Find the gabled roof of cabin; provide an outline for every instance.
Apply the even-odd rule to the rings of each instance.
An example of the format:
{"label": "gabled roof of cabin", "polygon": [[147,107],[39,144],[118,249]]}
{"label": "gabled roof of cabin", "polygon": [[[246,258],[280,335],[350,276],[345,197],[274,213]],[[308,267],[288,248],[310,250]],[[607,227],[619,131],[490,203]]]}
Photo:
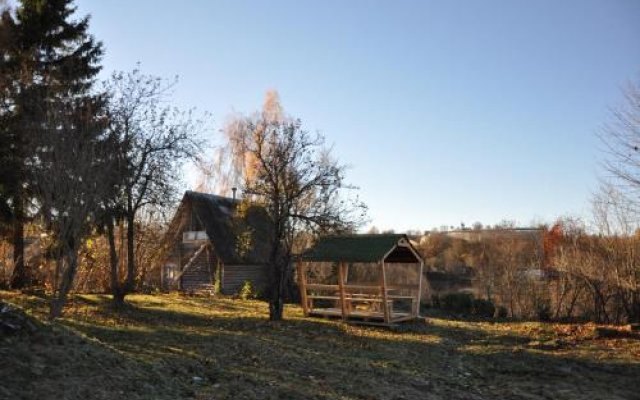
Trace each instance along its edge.
{"label": "gabled roof of cabin", "polygon": [[352,234],[350,235],[338,235],[322,237],[308,250],[302,254],[301,259],[305,261],[318,262],[361,262],[365,263],[378,262],[384,258],[386,262],[422,262],[405,234]]}
{"label": "gabled roof of cabin", "polygon": [[[176,216],[190,208],[203,225],[211,242],[215,252],[224,264],[234,264],[243,263],[262,264],[267,261],[269,240],[269,228],[268,217],[262,208],[255,206],[249,206],[241,216],[236,212],[238,205],[242,202],[238,200],[216,195],[191,191],[186,191],[178,210]],[[248,240],[248,244],[242,243]]]}

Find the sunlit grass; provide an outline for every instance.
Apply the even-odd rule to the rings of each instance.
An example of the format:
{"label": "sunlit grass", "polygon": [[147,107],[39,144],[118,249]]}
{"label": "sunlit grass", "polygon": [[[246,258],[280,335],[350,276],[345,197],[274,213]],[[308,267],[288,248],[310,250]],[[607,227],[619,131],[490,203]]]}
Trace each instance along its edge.
{"label": "sunlit grass", "polygon": [[[519,398],[521,393],[528,393],[529,398],[630,398],[632,385],[640,376],[640,347],[637,340],[593,340],[586,333],[589,329],[564,325],[520,322],[475,322],[430,318],[428,322],[404,325],[395,330],[346,325],[336,320],[304,318],[299,306],[286,306],[284,323],[268,322],[268,309],[265,302],[166,294],[128,296],[129,305],[118,312],[111,308],[109,295],[78,295],[72,298],[63,318],[53,325],[46,323],[34,337],[5,337],[0,348],[3,359],[12,361],[16,369],[0,362],[0,374],[13,374],[3,388],[15,398],[120,398],[143,399],[220,398],[419,399],[428,395],[434,398]],[[40,298],[0,291],[0,298],[25,308],[33,317],[45,321],[48,303]],[[617,382],[613,389],[607,384],[613,380]]]}

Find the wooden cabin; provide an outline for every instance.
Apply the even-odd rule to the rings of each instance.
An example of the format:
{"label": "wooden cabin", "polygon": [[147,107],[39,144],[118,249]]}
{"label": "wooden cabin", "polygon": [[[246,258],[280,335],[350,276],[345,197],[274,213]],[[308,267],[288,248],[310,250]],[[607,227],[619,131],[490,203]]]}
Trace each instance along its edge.
{"label": "wooden cabin", "polygon": [[348,322],[382,325],[392,325],[399,322],[418,318],[420,305],[422,285],[423,261],[408,239],[407,235],[388,234],[368,235],[353,235],[331,236],[322,238],[310,249],[301,255],[297,267],[302,306],[305,316],[339,317]]}
{"label": "wooden cabin", "polygon": [[253,206],[248,206],[236,199],[191,191],[186,191],[170,224],[164,241],[165,255],[161,270],[162,287],[166,290],[201,291],[213,291],[217,285],[222,294],[236,294],[247,280],[251,282],[254,288],[258,290],[265,285],[267,277],[265,268],[268,251],[268,223],[263,209]]}

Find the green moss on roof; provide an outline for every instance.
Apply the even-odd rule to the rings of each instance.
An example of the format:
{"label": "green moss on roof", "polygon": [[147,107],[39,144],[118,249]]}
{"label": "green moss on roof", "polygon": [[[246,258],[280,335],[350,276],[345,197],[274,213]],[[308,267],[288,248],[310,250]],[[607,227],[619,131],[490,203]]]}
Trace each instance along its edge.
{"label": "green moss on roof", "polygon": [[[268,260],[270,237],[268,217],[263,208],[256,206],[249,207],[242,216],[235,212],[241,201],[216,195],[191,191],[186,191],[182,203],[190,203],[193,211],[202,222],[217,255],[223,263],[228,265],[244,263],[263,264]],[[240,254],[238,244],[239,236],[244,233],[249,234],[250,238],[248,248],[244,254]]]}
{"label": "green moss on roof", "polygon": [[306,261],[327,262],[375,262],[379,261],[403,239],[408,240],[407,236],[403,234],[355,234],[351,235],[339,235],[320,238],[312,248],[302,254],[302,260]]}

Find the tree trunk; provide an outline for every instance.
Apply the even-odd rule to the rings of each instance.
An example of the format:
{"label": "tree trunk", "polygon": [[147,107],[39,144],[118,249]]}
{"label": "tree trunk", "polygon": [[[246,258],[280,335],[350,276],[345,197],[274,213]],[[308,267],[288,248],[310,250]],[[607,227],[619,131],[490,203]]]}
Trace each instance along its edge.
{"label": "tree trunk", "polygon": [[284,281],[282,272],[283,268],[277,261],[271,264],[271,282],[270,286],[271,290],[269,302],[269,319],[272,321],[279,321],[283,319],[284,296],[283,285]]}
{"label": "tree trunk", "polygon": [[124,303],[124,294],[120,284],[118,267],[119,263],[115,240],[113,219],[109,217],[107,224],[107,235],[109,246],[110,273],[111,289],[113,300],[113,304],[115,308],[120,308]]}
{"label": "tree trunk", "polygon": [[50,305],[50,319],[58,318],[62,313],[63,308],[66,302],[67,296],[72,286],[76,273],[78,264],[77,255],[77,250],[74,249],[68,252],[66,256],[67,263],[67,267],[64,271],[57,297],[53,298]]}
{"label": "tree trunk", "polygon": [[[124,305],[125,297],[135,289],[135,278],[136,274],[135,269],[135,250],[134,245],[135,239],[134,212],[129,212],[126,218],[127,228],[126,238],[127,250],[127,271],[124,284],[120,285],[118,282],[117,286],[112,286],[113,300],[114,306],[118,308]],[[112,282],[118,281],[117,265],[117,255],[115,259],[116,260],[115,265],[111,260],[111,270]],[[110,253],[115,253],[115,242],[113,245],[113,249],[110,248]]]}
{"label": "tree trunk", "polygon": [[283,318],[283,309],[284,303],[282,298],[272,298],[269,304],[269,321],[281,321]]}
{"label": "tree trunk", "polygon": [[124,307],[125,303],[125,297],[127,293],[125,292],[123,288],[119,286],[118,288],[114,289],[112,289],[112,294],[113,298],[112,303],[114,308],[116,309],[120,309]]}
{"label": "tree trunk", "polygon": [[576,304],[582,291],[581,287],[574,285],[576,286],[575,290],[568,307],[566,311],[566,316],[569,320],[573,319],[573,314],[575,307]]}
{"label": "tree trunk", "polygon": [[135,242],[135,236],[134,215],[133,211],[130,211],[127,216],[127,273],[125,287],[125,294],[132,292],[135,288],[135,277],[136,273],[135,268],[135,250],[134,246]]}
{"label": "tree trunk", "polygon": [[283,299],[281,287],[282,285],[281,270],[281,266],[279,262],[281,249],[281,244],[280,240],[282,236],[280,226],[277,222],[274,231],[274,239],[270,253],[269,260],[269,321],[281,321],[283,316]]}
{"label": "tree trunk", "polygon": [[14,198],[15,202],[14,206],[13,235],[13,260],[14,268],[11,279],[11,287],[14,289],[21,289],[30,285],[31,281],[29,271],[24,259],[24,252],[25,248],[24,237],[24,217],[23,202],[21,196],[19,194]]}

